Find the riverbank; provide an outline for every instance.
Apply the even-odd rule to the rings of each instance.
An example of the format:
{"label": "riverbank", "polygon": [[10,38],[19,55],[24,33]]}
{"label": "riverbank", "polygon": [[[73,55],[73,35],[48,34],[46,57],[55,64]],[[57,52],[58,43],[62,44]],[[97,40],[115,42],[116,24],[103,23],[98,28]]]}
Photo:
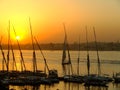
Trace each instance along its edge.
{"label": "riverbank", "polygon": [[[118,42],[98,42],[98,47],[99,51],[120,51],[120,43]],[[45,44],[40,44],[41,48],[44,50],[63,50],[63,44],[61,43],[47,43]],[[21,49],[26,50],[32,50],[32,45],[30,44],[21,44]],[[71,50],[77,51],[78,49],[78,45],[80,44],[76,43],[71,43],[73,44],[69,44],[70,51]],[[96,51],[95,43],[94,42],[90,42],[88,46],[89,46],[89,50],[94,51]],[[81,43],[80,46],[80,50],[81,50],[83,51],[87,49],[86,43]],[[18,50],[18,46],[19,45],[15,44],[13,45],[13,49]],[[8,47],[8,45],[6,44],[2,44],[3,49],[7,49]],[[38,50],[37,44],[36,46],[35,44],[35,49]]]}

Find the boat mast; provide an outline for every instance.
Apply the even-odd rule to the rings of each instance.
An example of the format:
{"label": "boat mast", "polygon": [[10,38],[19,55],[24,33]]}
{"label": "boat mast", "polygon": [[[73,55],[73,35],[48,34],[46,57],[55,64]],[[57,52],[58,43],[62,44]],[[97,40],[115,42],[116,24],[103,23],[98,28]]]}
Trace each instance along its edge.
{"label": "boat mast", "polygon": [[79,39],[78,50],[78,57],[77,64],[78,64],[77,71],[78,76],[79,74],[79,68],[80,56],[80,37],[79,35]]}
{"label": "boat mast", "polygon": [[[66,74],[66,70],[65,65],[68,65],[69,70],[71,67],[71,72],[73,75],[73,70],[70,56],[69,47],[67,40],[66,28],[64,22],[63,24],[65,35],[64,43],[63,50],[62,60],[62,64],[64,71],[65,75]],[[68,52],[68,61],[64,61],[66,60],[66,48]],[[70,67],[69,68],[69,66],[70,66]],[[70,73],[70,70],[69,71]]]}
{"label": "boat mast", "polygon": [[70,65],[72,76],[73,74],[73,70],[71,60],[69,49],[69,45],[67,43],[68,49],[68,58],[69,60],[68,64]]}
{"label": "boat mast", "polygon": [[87,49],[87,64],[88,76],[90,75],[90,65],[89,52],[88,41],[88,37],[87,26],[86,27],[86,37]]}
{"label": "boat mast", "polygon": [[65,64],[66,56],[66,49],[67,45],[66,47],[67,38],[65,25],[63,22],[63,25],[65,34],[64,41],[63,48],[62,61],[62,66],[64,75],[65,75],[67,74],[66,69],[66,64],[65,66],[66,62]]}
{"label": "boat mast", "polygon": [[36,56],[34,44],[33,38],[32,29],[30,18],[29,17],[29,22],[31,34],[31,37],[33,49],[33,72],[36,72],[37,70],[37,69]]}
{"label": "boat mast", "polygon": [[7,71],[9,71],[9,56],[10,46],[9,48],[10,40],[10,21],[9,19],[9,23],[8,34],[8,47],[7,60]]}
{"label": "boat mast", "polygon": [[43,57],[45,65],[45,68],[46,66],[49,73],[49,68],[47,64],[46,58],[45,57],[39,44],[36,38],[34,36],[34,38],[39,49],[41,53],[41,54]]}
{"label": "boat mast", "polygon": [[15,57],[12,44],[11,43],[10,41],[11,50],[12,50],[13,62],[13,69],[14,71],[14,66],[17,72],[17,67]]}
{"label": "boat mast", "polygon": [[[21,71],[23,71],[23,67],[26,72],[26,67],[24,61],[21,48],[20,49],[20,45],[19,42],[16,38],[18,46],[20,52],[21,60]],[[16,36],[17,36],[14,26],[13,28],[15,35]]]}
{"label": "boat mast", "polygon": [[94,34],[95,42],[97,53],[98,66],[98,77],[101,73],[100,62],[98,49],[97,41],[96,36],[95,27],[93,27]]}
{"label": "boat mast", "polygon": [[[3,58],[2,63],[2,69],[4,72],[4,63],[5,61],[6,69],[8,69],[7,67],[7,63],[3,49],[1,44],[2,42],[2,36],[0,42],[0,47]],[[9,70],[7,70],[7,71],[8,71]]]}
{"label": "boat mast", "polygon": [[66,64],[65,63],[66,55],[66,46],[67,38],[66,31],[65,24],[63,23],[65,35],[64,42],[63,50],[62,61],[62,65]]}

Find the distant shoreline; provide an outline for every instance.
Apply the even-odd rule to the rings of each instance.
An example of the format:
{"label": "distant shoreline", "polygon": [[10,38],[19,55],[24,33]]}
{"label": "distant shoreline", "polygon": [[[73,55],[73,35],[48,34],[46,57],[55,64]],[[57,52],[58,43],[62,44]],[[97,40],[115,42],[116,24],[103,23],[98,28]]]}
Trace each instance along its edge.
{"label": "distant shoreline", "polygon": [[[98,50],[101,51],[120,51],[120,43],[118,42],[106,42],[108,43],[104,42],[98,42]],[[49,43],[47,44],[40,44],[42,50],[62,50],[63,48],[63,44],[61,43]],[[72,43],[74,44],[69,44],[69,49],[73,51],[78,51],[78,48],[79,44],[77,43]],[[21,49],[24,50],[32,50],[32,45],[30,44],[25,44],[23,45],[24,44],[20,45]],[[92,51],[96,51],[96,47],[94,42],[91,42],[87,45],[89,46],[89,50]],[[80,46],[80,50],[83,51],[87,50],[87,48],[86,43],[81,43]],[[3,47],[2,48],[5,50],[7,50],[8,46],[9,45],[5,44],[1,46]],[[18,45],[16,44],[14,44],[13,47],[14,50],[18,50]],[[35,44],[35,49],[38,50],[37,44],[36,46]]]}

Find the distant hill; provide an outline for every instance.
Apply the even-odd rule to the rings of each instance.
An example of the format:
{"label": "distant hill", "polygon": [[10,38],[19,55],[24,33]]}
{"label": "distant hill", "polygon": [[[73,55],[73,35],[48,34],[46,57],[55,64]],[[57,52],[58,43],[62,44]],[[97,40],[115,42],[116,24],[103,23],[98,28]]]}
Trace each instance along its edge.
{"label": "distant hill", "polygon": [[[118,42],[114,43],[116,42],[106,42],[108,43],[104,42],[99,42],[98,45],[98,50],[103,51],[120,51],[120,43]],[[41,48],[44,50],[62,50],[63,46],[63,44],[61,43],[50,43],[46,44],[40,44]],[[26,50],[32,50],[32,45],[30,44],[26,44],[24,45],[20,45],[21,47],[21,49]],[[70,50],[78,50],[78,43],[72,43],[74,44],[69,44]],[[94,42],[91,42],[87,45],[89,46],[89,50],[96,50],[95,43]],[[86,50],[87,48],[86,43],[81,43],[80,46],[80,50]],[[6,45],[2,45],[3,49],[7,49],[8,46]],[[19,48],[18,47],[17,45],[13,45],[13,47],[15,50]],[[35,45],[35,49],[37,50],[38,49],[37,45]]]}

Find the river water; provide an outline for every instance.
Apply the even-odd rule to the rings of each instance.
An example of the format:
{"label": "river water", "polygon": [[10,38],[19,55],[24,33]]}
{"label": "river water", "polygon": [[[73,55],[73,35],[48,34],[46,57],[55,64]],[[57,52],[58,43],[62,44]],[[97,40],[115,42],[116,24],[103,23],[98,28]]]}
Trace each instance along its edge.
{"label": "river water", "polygon": [[[116,84],[112,83],[112,82],[108,84],[108,87],[84,87],[84,85],[82,84],[68,83],[60,82],[60,83],[48,86],[49,85],[32,86],[9,86],[10,89],[21,90],[55,90],[120,90],[120,84]],[[118,51],[100,51],[99,54],[100,59],[101,63],[101,68],[102,74],[107,74],[111,76],[112,78],[113,73],[120,72],[120,52]],[[44,50],[43,52],[48,64],[50,70],[51,69],[57,69],[58,71],[59,76],[62,76],[63,74],[61,63],[62,59],[62,51],[56,51]],[[32,57],[32,50],[24,50],[22,51],[27,71],[28,70],[33,70]],[[86,58],[87,54],[86,51],[81,51],[80,54],[80,64],[79,71],[81,75],[86,75],[87,73],[87,69]],[[90,69],[90,73],[96,74],[97,72],[97,56],[96,51],[91,51],[89,52],[90,56],[90,60],[91,64]],[[76,51],[70,51],[71,59],[73,66],[74,73],[77,73],[77,64],[78,52]],[[44,61],[42,56],[39,50],[37,50],[36,53],[37,61],[37,65],[39,70],[44,70]],[[20,70],[21,70],[20,63],[21,58],[18,50],[15,50],[14,52],[16,61],[17,63],[17,69]],[[12,56],[10,51],[10,65],[9,67],[12,71],[13,67],[12,63],[13,61]],[[2,54],[0,54],[0,69],[2,69]],[[5,49],[5,56],[7,55],[7,51]]]}

